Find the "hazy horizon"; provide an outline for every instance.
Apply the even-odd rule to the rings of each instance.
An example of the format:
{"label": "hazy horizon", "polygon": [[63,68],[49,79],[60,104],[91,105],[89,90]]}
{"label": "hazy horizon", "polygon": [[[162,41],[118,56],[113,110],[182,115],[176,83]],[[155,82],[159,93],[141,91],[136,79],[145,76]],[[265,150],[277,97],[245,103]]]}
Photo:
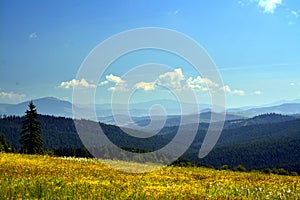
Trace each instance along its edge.
{"label": "hazy horizon", "polygon": [[[255,104],[237,107],[228,107],[227,105],[227,109],[242,108],[247,108],[262,107],[266,107],[284,104],[295,103],[300,103],[300,99],[284,99],[277,101],[273,101],[263,104]],[[34,102],[37,100],[42,100],[54,98],[56,100],[65,101],[72,104],[72,99],[71,101],[67,99],[62,99],[58,97],[52,96],[45,96],[43,97],[38,97],[35,99],[27,99],[23,101],[14,103],[0,103],[1,104],[8,104],[15,105],[25,103],[32,101]],[[171,99],[157,99],[153,100],[136,102],[129,102],[128,106],[129,105],[150,103],[153,102],[157,102],[157,103],[165,101],[168,102],[168,101],[180,104],[179,103],[179,102],[175,100]],[[212,105],[209,103],[204,103],[198,102],[198,105],[205,106],[207,105],[207,107],[203,107],[203,109],[209,108]],[[110,102],[106,102],[102,103],[96,103],[95,105],[101,106],[102,105],[112,105],[112,103]],[[123,102],[125,103],[119,103],[114,105],[127,105],[127,103]],[[193,103],[186,102],[182,102],[181,103],[187,104],[191,104]],[[89,104],[81,104],[84,105],[91,105]]]}
{"label": "hazy horizon", "polygon": [[[300,99],[300,55],[300,2],[291,0],[272,1],[268,0],[247,0],[226,2],[208,1],[202,2],[195,1],[187,2],[175,1],[171,3],[158,1],[135,1],[125,2],[115,1],[103,2],[93,1],[88,3],[79,1],[31,1],[4,1],[0,1],[0,25],[2,29],[0,36],[0,103],[19,103],[27,100],[50,96],[57,97],[71,102],[73,87],[78,85],[84,89],[96,89],[95,100],[97,104],[109,103],[113,92],[131,89],[136,90],[132,97],[131,102],[144,102],[159,99],[177,99],[165,87],[170,87],[178,91],[188,88],[193,89],[199,104],[210,103],[210,92],[222,90],[226,93],[227,106],[231,108],[248,106],[263,105],[283,100]],[[99,82],[91,82],[82,78],[76,78],[79,69],[84,60],[97,45],[114,35],[132,29],[145,27],[160,27],[174,30],[186,35],[191,38],[204,48],[214,62],[223,81],[223,85],[218,85],[212,80],[199,74],[189,62],[180,57],[168,52],[150,49],[131,52],[112,61],[103,74],[99,74]],[[133,74],[136,82],[130,83],[130,78],[126,77],[130,70],[145,63],[150,64],[148,68],[152,75],[145,71],[137,75]],[[169,70],[155,70],[156,63],[167,66]]]}

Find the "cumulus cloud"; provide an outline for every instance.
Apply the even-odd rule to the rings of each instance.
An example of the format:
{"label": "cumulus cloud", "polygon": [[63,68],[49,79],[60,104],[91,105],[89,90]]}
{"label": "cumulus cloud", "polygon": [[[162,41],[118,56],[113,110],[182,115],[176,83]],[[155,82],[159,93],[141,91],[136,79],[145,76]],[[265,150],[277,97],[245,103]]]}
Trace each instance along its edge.
{"label": "cumulus cloud", "polygon": [[127,91],[128,89],[127,88],[127,84],[124,82],[117,84],[114,86],[108,88],[109,91]]}
{"label": "cumulus cloud", "polygon": [[6,92],[2,91],[1,93],[0,91],[0,99],[2,102],[15,103],[19,102],[23,100],[25,100],[26,96],[25,94],[20,94],[12,92]]}
{"label": "cumulus cloud", "polygon": [[176,90],[180,90],[184,88],[186,85],[185,77],[184,76],[181,68],[176,68],[178,69],[174,69],[174,71],[167,72],[163,74],[159,75],[159,77],[155,80],[152,82],[145,82],[143,81],[136,84],[135,84],[133,88],[136,89],[142,89],[146,91],[154,90],[157,87],[155,86],[160,86]]}
{"label": "cumulus cloud", "polygon": [[226,91],[224,92],[231,92],[231,90],[229,86],[227,85],[224,86],[219,89]]}
{"label": "cumulus cloud", "polygon": [[156,83],[154,82],[140,82],[134,85],[134,89],[142,89],[146,91],[150,91],[155,89],[155,87]]}
{"label": "cumulus cloud", "polygon": [[245,95],[245,91],[241,90],[238,90],[236,89],[232,91],[231,94],[236,94],[241,96]]}
{"label": "cumulus cloud", "polygon": [[84,79],[79,80],[75,79],[70,80],[72,81],[61,82],[60,86],[59,87],[67,89],[74,87],[90,88],[96,88],[96,85],[92,83],[89,83]]}
{"label": "cumulus cloud", "polygon": [[243,6],[247,6],[254,3],[255,4],[259,7],[258,8],[262,9],[263,13],[267,14],[271,14],[275,13],[276,9],[277,9],[280,7],[285,8],[284,11],[288,22],[287,22],[289,26],[296,24],[298,19],[300,15],[300,10],[295,10],[295,8],[294,6],[292,10],[286,3],[283,3],[283,0],[238,0],[237,3],[239,5],[243,7]]}
{"label": "cumulus cloud", "polygon": [[258,90],[253,92],[255,93],[253,94],[257,95],[261,95],[262,93],[262,91]]}
{"label": "cumulus cloud", "polygon": [[274,12],[277,7],[278,6],[282,4],[282,0],[256,0],[258,4],[258,6],[264,9],[263,13],[264,12],[265,13],[270,13],[270,14],[274,13]]}
{"label": "cumulus cloud", "polygon": [[106,76],[107,81],[117,83],[125,82],[121,79],[121,77],[116,76],[112,74]]}
{"label": "cumulus cloud", "polygon": [[38,37],[36,32],[32,32],[34,33],[30,33],[29,37],[30,39],[34,39]]}
{"label": "cumulus cloud", "polygon": [[183,88],[185,78],[182,72],[182,70],[183,69],[179,68],[171,72],[167,72],[159,76],[157,80],[156,79],[156,84],[160,86],[166,87],[172,89],[177,89],[179,90]]}
{"label": "cumulus cloud", "polygon": [[245,95],[245,91],[244,90],[240,90],[236,89],[232,90],[228,85],[226,85],[220,88],[220,89],[225,91],[226,92],[230,94],[242,96]]}
{"label": "cumulus cloud", "polygon": [[211,90],[212,92],[216,92],[221,89],[228,93],[235,95],[245,95],[245,91],[236,89],[232,90],[228,85],[226,85],[222,87],[218,85],[218,84],[207,78],[203,78],[199,76],[195,77],[197,78],[190,77],[186,80],[181,68],[178,68],[173,71],[162,74],[154,81],[152,82],[140,82],[134,85],[133,89],[142,89],[145,91],[155,90],[157,86],[161,86],[176,90],[183,90],[188,88],[190,89],[203,91],[207,91]]}
{"label": "cumulus cloud", "polygon": [[187,86],[192,89],[199,89],[203,91],[206,91],[210,89],[208,87],[212,88],[213,87],[218,87],[218,84],[214,82],[207,78],[203,78],[199,76],[198,76],[194,79],[191,77],[188,78],[186,82],[187,82]]}
{"label": "cumulus cloud", "polygon": [[[224,90],[224,91],[233,95],[239,95],[241,96],[246,94],[243,90],[236,89],[232,90],[228,85],[222,87],[213,81],[207,78],[203,78],[199,76],[195,77],[197,78],[190,77],[186,79],[183,73],[181,68],[178,68],[168,72],[162,74],[158,76],[158,78],[151,82],[146,82],[142,81],[137,83],[133,85],[132,89],[141,89],[145,91],[151,91],[157,89],[158,86],[166,87],[172,90],[181,90],[190,89],[203,91],[207,91],[211,90],[213,92],[217,92],[220,90]],[[106,80],[98,84],[98,86],[102,86],[110,83],[117,83],[113,86],[108,88],[109,91],[127,91],[128,87],[127,82],[123,80],[119,77],[112,74],[106,76]]]}
{"label": "cumulus cloud", "polygon": [[110,82],[106,80],[104,81],[99,83],[98,85],[101,86],[105,85],[109,83]]}
{"label": "cumulus cloud", "polygon": [[106,85],[110,83],[115,83],[115,86],[109,87],[108,90],[111,91],[127,91],[127,85],[126,81],[122,80],[122,78],[118,76],[112,74],[105,76],[106,80],[103,81],[98,84],[98,86],[101,86]]}

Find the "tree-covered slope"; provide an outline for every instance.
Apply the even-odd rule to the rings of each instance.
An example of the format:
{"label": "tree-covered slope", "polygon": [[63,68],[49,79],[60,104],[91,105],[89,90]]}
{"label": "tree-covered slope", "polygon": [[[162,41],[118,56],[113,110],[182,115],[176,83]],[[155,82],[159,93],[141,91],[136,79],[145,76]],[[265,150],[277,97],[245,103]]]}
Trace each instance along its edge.
{"label": "tree-covered slope", "polygon": [[[200,161],[197,156],[206,132],[207,124],[201,124],[197,134],[190,148],[182,157],[183,160],[195,162],[199,164],[208,165],[218,167],[222,165],[227,164],[231,167],[242,164],[249,169],[275,168],[283,167],[292,171],[296,171],[300,173],[300,119],[293,120],[274,123],[247,125],[236,128],[224,129],[217,144],[211,153]],[[83,145],[77,133],[73,120],[69,118],[39,115],[38,118],[41,123],[43,140],[45,149],[71,148],[82,148]],[[127,150],[132,150],[141,152],[152,151],[162,148],[172,140],[179,127],[166,127],[161,130],[160,134],[144,139],[131,136],[125,133],[121,128],[112,125],[100,124],[107,137],[115,144]],[[18,150],[21,147],[19,142],[22,122],[23,118],[19,117],[7,117],[0,120],[0,132],[6,136],[7,142]],[[188,125],[184,125],[184,129],[187,135],[191,131]],[[143,132],[129,129],[125,130],[137,134],[143,134]],[[98,122],[88,122],[94,125],[98,125]]]}

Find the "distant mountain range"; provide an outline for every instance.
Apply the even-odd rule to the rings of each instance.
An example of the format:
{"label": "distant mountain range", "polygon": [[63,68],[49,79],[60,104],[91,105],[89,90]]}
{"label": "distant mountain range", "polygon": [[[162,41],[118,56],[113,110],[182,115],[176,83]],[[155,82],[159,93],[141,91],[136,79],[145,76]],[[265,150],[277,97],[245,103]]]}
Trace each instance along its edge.
{"label": "distant mountain range", "polygon": [[[33,100],[35,105],[36,105],[38,113],[41,114],[47,115],[60,116],[71,117],[72,115],[72,105],[70,102],[58,99],[59,98],[49,97],[44,97],[46,98],[42,98]],[[29,101],[27,101],[17,104],[0,104],[0,114],[3,115],[12,115],[23,116],[25,113],[25,111],[28,107]]]}
{"label": "distant mountain range", "polygon": [[237,114],[242,114],[249,115],[253,116],[262,114],[267,113],[276,113],[288,115],[296,114],[300,113],[300,103],[285,103],[283,104],[273,106],[261,107],[260,107],[245,109],[228,109],[228,112],[233,112]]}
{"label": "distant mountain range", "polygon": [[[212,120],[211,119],[212,112],[208,111],[210,112],[203,112],[199,114],[187,115],[182,116],[178,115],[172,116],[168,116],[165,122],[164,127],[169,127],[183,125],[194,124],[198,122],[203,123],[217,122]],[[151,117],[151,118],[147,116],[148,117],[138,118],[134,118],[132,123],[127,124],[122,126],[124,127],[137,129],[145,131],[153,131],[152,127],[148,127],[146,126],[150,124],[151,121],[155,126],[155,124],[159,124],[160,121],[165,119],[163,117],[157,116]],[[226,122],[227,121],[236,120],[242,120],[247,119],[246,117],[239,115],[231,114],[227,113],[225,117]],[[214,113],[217,119],[221,117],[223,115],[218,113]],[[183,117],[185,118],[184,122],[180,121]],[[156,130],[155,127],[154,125],[154,130]]]}
{"label": "distant mountain range", "polygon": [[[149,109],[154,105],[161,105],[165,110],[168,115],[166,125],[171,126],[178,124],[182,115],[186,116],[190,119],[190,123],[194,123],[195,117],[201,113],[200,118],[201,122],[209,122],[211,113],[209,104],[204,104],[198,105],[199,111],[195,110],[193,105],[185,102],[184,105],[187,109],[184,114],[180,112],[180,106],[178,102],[171,100],[157,100],[148,102],[136,103],[129,105],[129,111],[133,121],[124,121],[123,125],[127,125],[132,123],[136,123],[140,125],[146,125],[150,122]],[[250,117],[267,113],[276,113],[286,115],[300,115],[300,100],[294,100],[292,101],[284,101],[276,102],[271,106],[269,105],[261,107],[248,107],[229,109],[227,111],[226,120],[244,119]],[[38,113],[48,115],[68,117],[72,117],[72,103],[52,97],[41,98],[33,100],[35,105],[37,106]],[[29,102],[28,101],[17,104],[0,104],[0,115],[12,115],[23,116]],[[96,104],[95,107],[98,120],[104,123],[115,124],[114,118],[112,112],[111,104]],[[125,118],[123,115],[127,105],[118,104],[114,105],[115,111],[120,119]],[[159,115],[152,117],[152,120],[161,120],[161,117]]]}

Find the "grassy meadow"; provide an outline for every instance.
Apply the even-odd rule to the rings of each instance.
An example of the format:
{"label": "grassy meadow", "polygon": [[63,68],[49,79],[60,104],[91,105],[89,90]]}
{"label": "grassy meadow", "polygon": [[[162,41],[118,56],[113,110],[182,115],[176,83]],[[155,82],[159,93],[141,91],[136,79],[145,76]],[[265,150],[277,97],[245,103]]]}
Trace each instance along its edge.
{"label": "grassy meadow", "polygon": [[[110,168],[95,159],[83,159],[52,157],[48,156],[28,155],[0,153],[0,199],[300,199],[300,176],[284,176],[271,174],[269,175],[258,172],[241,172],[223,171],[205,168],[187,167],[168,167],[148,173],[142,173],[138,174],[121,172]],[[117,161],[110,161],[112,162],[132,168],[137,167],[142,167],[141,164],[127,163],[121,163]]]}

